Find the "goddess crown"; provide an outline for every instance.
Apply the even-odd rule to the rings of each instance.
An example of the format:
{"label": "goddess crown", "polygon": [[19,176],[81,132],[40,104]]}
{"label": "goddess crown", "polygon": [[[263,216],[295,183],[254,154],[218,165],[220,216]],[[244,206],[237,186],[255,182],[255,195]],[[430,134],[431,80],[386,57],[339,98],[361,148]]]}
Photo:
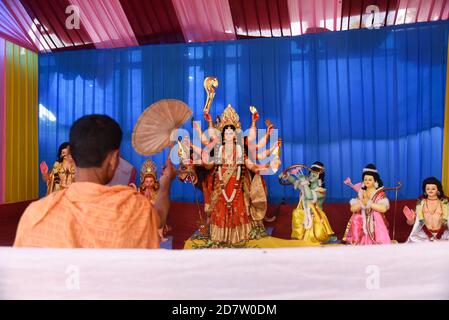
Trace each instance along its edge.
{"label": "goddess crown", "polygon": [[223,112],[220,117],[220,120],[218,124],[217,123],[217,127],[221,132],[225,126],[228,125],[233,125],[236,129],[240,129],[241,125],[239,121],[239,116],[233,107],[229,104],[228,105]]}

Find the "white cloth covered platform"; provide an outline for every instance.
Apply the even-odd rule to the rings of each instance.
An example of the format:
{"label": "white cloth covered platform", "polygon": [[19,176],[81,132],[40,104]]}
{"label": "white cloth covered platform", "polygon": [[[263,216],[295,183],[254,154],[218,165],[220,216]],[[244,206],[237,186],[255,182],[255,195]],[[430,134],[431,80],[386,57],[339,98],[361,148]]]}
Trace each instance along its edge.
{"label": "white cloth covered platform", "polygon": [[449,243],[425,243],[358,247],[350,246],[333,246],[309,248],[279,249],[260,249],[170,250],[146,250],[30,249],[0,248],[0,299],[7,299],[302,299],[449,299]]}

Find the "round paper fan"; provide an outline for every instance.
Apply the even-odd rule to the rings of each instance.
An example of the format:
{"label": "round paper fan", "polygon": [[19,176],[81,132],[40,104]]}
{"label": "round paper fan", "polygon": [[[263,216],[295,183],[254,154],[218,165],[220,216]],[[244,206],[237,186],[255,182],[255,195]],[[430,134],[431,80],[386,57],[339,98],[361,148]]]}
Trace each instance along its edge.
{"label": "round paper fan", "polygon": [[142,155],[149,156],[160,152],[171,145],[170,137],[173,130],[177,129],[183,125],[192,115],[191,109],[182,101],[174,99],[165,99],[157,102],[146,108],[140,116],[133,130],[132,139],[132,144],[135,150]]}

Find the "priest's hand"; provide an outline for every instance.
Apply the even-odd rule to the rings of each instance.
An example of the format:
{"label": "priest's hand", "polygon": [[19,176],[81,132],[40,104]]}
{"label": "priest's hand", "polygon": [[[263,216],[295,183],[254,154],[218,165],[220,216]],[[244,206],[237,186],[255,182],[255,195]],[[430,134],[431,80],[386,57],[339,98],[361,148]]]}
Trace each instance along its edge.
{"label": "priest's hand", "polygon": [[162,185],[170,184],[177,175],[177,170],[173,165],[169,157],[167,159],[164,166],[162,170],[162,175],[160,179],[160,182],[162,188]]}
{"label": "priest's hand", "polygon": [[160,188],[157,195],[154,206],[156,209],[160,218],[160,224],[158,228],[162,228],[166,223],[166,221],[170,206],[170,187],[173,180],[177,175],[178,172],[171,162],[170,157],[168,157],[163,168],[161,177],[160,178]]}

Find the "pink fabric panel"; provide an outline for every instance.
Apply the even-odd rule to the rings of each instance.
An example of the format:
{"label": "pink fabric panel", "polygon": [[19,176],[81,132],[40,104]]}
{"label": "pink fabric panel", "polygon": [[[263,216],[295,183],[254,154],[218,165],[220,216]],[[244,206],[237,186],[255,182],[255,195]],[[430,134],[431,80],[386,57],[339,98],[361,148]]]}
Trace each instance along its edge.
{"label": "pink fabric panel", "polygon": [[413,12],[411,12],[411,7],[407,8],[408,4],[408,0],[399,0],[398,8],[397,13],[395,24],[396,25],[398,25],[406,23],[406,19],[408,15],[409,19]]}
{"label": "pink fabric panel", "polygon": [[449,3],[447,2],[446,1],[445,5],[441,18],[442,20],[446,20],[449,19]]}
{"label": "pink fabric panel", "polygon": [[5,78],[6,74],[5,65],[6,63],[5,40],[0,38],[0,203],[4,203],[5,189],[5,183],[6,161],[6,130],[5,126],[6,122],[6,87]]}
{"label": "pink fabric panel", "polygon": [[30,45],[19,26],[17,24],[14,18],[11,14],[8,9],[3,2],[0,2],[0,22],[1,20],[0,29],[0,35],[7,39],[16,40],[16,43],[25,43],[28,45]]}
{"label": "pink fabric panel", "polygon": [[315,2],[315,11],[314,18],[316,18],[315,27],[322,28],[333,31],[337,31],[337,29],[340,25],[342,10],[342,1],[334,0],[319,0]]}
{"label": "pink fabric panel", "polygon": [[431,14],[432,6],[434,6],[434,1],[423,1],[421,0],[419,5],[419,9],[417,13],[417,22],[421,22],[430,21],[431,17]]}
{"label": "pink fabric panel", "polygon": [[[417,21],[418,17],[419,10],[421,9],[421,5],[422,1],[420,0],[408,0],[405,4],[406,8],[407,7],[405,23],[409,24],[410,23],[414,23]],[[430,2],[427,0],[423,1],[426,2]],[[400,2],[404,2],[405,1],[402,1]]]}
{"label": "pink fabric panel", "polygon": [[[0,36],[23,47],[27,48],[34,51],[37,51],[37,42],[33,42],[33,38],[28,34],[27,30],[29,31],[32,24],[31,20],[26,13],[26,12],[19,0],[4,0],[0,2]],[[20,19],[23,17],[29,18],[28,24],[25,24],[23,19]]]}
{"label": "pink fabric panel", "polygon": [[434,21],[439,20],[447,0],[435,0],[435,2],[431,10],[429,17],[429,21]]}
{"label": "pink fabric panel", "polygon": [[314,29],[319,28],[337,31],[340,26],[342,7],[342,2],[337,0],[288,0],[288,4],[292,35],[298,35],[305,34],[309,28],[309,32]]}
{"label": "pink fabric panel", "polygon": [[43,34],[40,31],[36,26],[19,0],[2,0],[18,24],[24,35],[28,40],[33,45],[28,48],[34,51],[38,50],[42,52],[50,52],[51,50],[44,38]]}
{"label": "pink fabric panel", "polygon": [[333,16],[333,23],[332,30],[335,31],[339,31],[341,26],[342,8],[342,1],[333,1],[332,11],[331,13]]}
{"label": "pink fabric panel", "polygon": [[185,38],[187,42],[204,42],[211,41],[236,40],[234,24],[232,20],[231,9],[227,0],[172,0],[179,21]]}
{"label": "pink fabric panel", "polygon": [[132,46],[138,46],[138,42],[121,5],[119,0],[70,0],[71,5],[79,6],[81,23],[82,23],[97,48],[108,48]]}

